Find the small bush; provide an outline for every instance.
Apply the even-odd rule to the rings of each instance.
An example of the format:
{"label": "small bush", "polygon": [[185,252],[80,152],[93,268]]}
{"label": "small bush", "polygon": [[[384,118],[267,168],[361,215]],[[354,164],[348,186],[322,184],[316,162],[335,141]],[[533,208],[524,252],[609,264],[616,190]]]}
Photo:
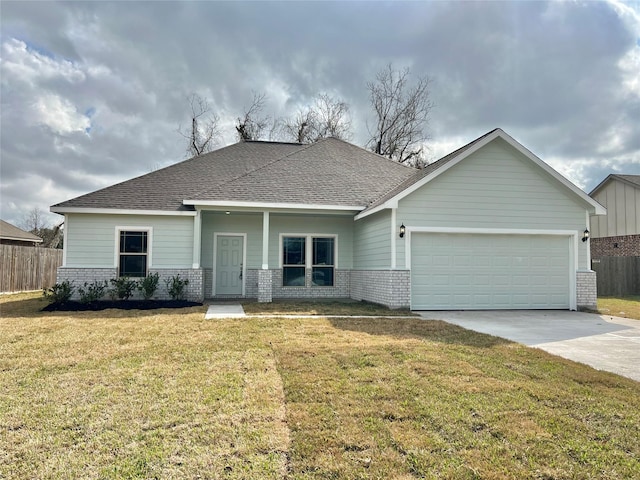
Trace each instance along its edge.
{"label": "small bush", "polygon": [[69,301],[75,289],[71,282],[66,280],[62,282],[54,284],[51,288],[47,289],[43,289],[43,296],[52,303],[56,303],[60,304],[65,303]]}
{"label": "small bush", "polygon": [[140,280],[137,287],[140,292],[145,300],[151,299],[155,293],[158,287],[159,281],[159,275],[157,272],[149,275]]}
{"label": "small bush", "polygon": [[133,280],[128,277],[117,277],[119,278],[109,280],[113,287],[109,293],[112,298],[117,298],[122,300],[126,300],[130,298],[137,286],[137,282]]}
{"label": "small bush", "polygon": [[181,279],[179,273],[178,275],[165,279],[165,283],[169,294],[173,300],[184,300],[185,288],[189,283],[189,279]]}
{"label": "small bush", "polygon": [[108,282],[106,280],[101,282],[95,281],[90,284],[85,282],[83,287],[78,287],[78,292],[80,296],[80,303],[91,303],[95,302],[99,300],[104,296],[108,286]]}

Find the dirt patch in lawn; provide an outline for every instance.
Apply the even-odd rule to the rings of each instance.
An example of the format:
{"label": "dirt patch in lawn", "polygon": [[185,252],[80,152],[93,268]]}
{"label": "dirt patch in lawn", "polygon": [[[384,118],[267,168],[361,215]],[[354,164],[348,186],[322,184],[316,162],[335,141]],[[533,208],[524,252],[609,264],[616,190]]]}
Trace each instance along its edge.
{"label": "dirt patch in lawn", "polygon": [[202,303],[180,300],[117,300],[113,301],[101,301],[89,303],[84,303],[75,301],[71,301],[63,303],[52,303],[43,308],[42,311],[97,311],[109,309],[134,310],[147,310],[169,308],[184,308],[198,306],[202,306]]}

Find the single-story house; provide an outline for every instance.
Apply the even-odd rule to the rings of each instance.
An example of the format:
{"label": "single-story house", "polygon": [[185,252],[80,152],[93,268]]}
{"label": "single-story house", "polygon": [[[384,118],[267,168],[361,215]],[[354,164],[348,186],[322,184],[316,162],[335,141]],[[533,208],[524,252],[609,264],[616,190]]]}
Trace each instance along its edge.
{"label": "single-story house", "polygon": [[21,229],[5,221],[0,220],[0,244],[22,246],[30,246],[28,247],[36,246],[42,243],[43,239],[36,235]]}
{"label": "single-story house", "polygon": [[621,257],[640,256],[640,175],[610,174],[597,186],[593,189],[589,195],[606,208],[607,216],[594,216],[591,220],[591,242],[592,258],[596,259],[604,257]]}
{"label": "single-story house", "polygon": [[151,272],[189,279],[188,294],[191,299],[256,298],[264,303],[276,298],[304,298],[339,297],[376,302],[393,308],[432,309],[560,309],[594,308],[596,301],[596,277],[590,266],[589,241],[583,241],[591,215],[605,214],[605,208],[500,129],[495,129],[418,171],[341,140],[330,137],[310,145],[253,141],[241,142],[53,206],[50,211],[65,215],[63,266],[59,268],[58,277],[80,283],[123,276],[141,277]]}

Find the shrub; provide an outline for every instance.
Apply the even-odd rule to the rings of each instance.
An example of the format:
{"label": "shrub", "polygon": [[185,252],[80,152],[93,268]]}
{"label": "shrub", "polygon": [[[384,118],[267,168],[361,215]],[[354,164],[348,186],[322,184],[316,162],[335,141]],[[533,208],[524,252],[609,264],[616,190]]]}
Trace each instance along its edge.
{"label": "shrub", "polygon": [[157,272],[149,275],[145,277],[139,281],[137,287],[140,292],[145,300],[151,299],[155,293],[158,287],[159,281],[159,275]]}
{"label": "shrub", "polygon": [[173,300],[184,300],[185,287],[189,284],[189,279],[181,279],[179,273],[178,275],[165,279],[165,283],[169,294]]}
{"label": "shrub", "polygon": [[95,281],[90,284],[85,282],[83,287],[78,287],[78,292],[80,296],[80,302],[85,303],[91,303],[95,302],[99,300],[103,297],[108,286],[108,282],[106,280],[101,282]]}
{"label": "shrub", "polygon": [[75,289],[72,284],[73,283],[66,280],[62,281],[64,282],[54,284],[51,288],[47,289],[43,289],[43,296],[52,303],[57,303],[61,304],[69,301]]}
{"label": "shrub", "polygon": [[131,279],[128,277],[117,277],[119,278],[109,280],[113,287],[110,291],[111,298],[117,298],[122,300],[126,300],[130,298],[137,285],[136,281]]}

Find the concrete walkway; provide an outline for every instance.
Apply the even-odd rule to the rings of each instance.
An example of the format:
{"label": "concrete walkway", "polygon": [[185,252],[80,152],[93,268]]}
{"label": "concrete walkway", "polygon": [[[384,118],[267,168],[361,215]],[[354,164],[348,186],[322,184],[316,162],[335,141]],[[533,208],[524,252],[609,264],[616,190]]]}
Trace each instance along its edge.
{"label": "concrete walkway", "polygon": [[243,308],[240,304],[213,304],[208,306],[208,309],[205,315],[205,319],[239,318],[245,317],[246,315]]}
{"label": "concrete walkway", "polygon": [[640,381],[640,321],[605,315],[566,311],[422,311],[418,312],[423,318],[441,320],[472,330],[500,337],[544,350],[548,352],[562,357],[589,365],[597,369],[608,371]]}

